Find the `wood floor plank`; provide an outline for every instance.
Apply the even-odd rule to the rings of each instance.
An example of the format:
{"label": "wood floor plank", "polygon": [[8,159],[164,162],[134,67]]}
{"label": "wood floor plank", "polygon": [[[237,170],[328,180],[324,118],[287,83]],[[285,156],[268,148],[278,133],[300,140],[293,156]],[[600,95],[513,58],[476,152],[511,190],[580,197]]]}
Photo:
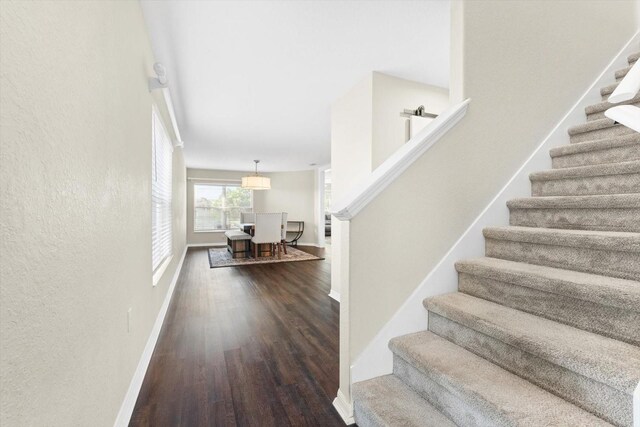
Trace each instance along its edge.
{"label": "wood floor plank", "polygon": [[[338,388],[339,304],[327,296],[330,290],[330,264],[329,260],[256,265],[209,269],[207,248],[189,248],[169,309],[130,422],[130,426],[344,426],[331,403]],[[311,253],[322,255],[322,249],[299,247]]]}

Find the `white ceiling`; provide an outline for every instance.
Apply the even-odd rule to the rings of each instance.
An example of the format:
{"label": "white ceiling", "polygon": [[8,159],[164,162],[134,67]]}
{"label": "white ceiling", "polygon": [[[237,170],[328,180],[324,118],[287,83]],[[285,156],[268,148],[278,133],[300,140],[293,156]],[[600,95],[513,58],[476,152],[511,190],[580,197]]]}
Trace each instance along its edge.
{"label": "white ceiling", "polygon": [[449,59],[449,1],[443,1],[150,1],[144,0],[142,5],[156,59],[165,65],[182,138],[187,166],[194,168],[235,170],[252,170],[254,159],[261,159],[260,171],[275,171],[311,169],[310,163],[326,164],[330,163],[330,105],[373,70],[401,77],[448,88]]}

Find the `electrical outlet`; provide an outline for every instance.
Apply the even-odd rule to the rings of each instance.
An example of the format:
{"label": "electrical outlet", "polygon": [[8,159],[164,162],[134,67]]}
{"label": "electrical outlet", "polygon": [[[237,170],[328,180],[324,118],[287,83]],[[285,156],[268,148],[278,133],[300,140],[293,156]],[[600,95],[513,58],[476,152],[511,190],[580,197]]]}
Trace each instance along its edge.
{"label": "electrical outlet", "polygon": [[131,318],[132,308],[129,308],[127,312],[127,332],[129,333],[131,330]]}

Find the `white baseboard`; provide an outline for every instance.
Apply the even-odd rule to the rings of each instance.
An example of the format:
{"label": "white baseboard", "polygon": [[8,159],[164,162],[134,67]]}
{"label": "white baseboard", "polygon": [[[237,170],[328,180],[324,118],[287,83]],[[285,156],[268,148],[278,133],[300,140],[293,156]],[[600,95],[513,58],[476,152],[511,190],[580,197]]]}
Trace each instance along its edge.
{"label": "white baseboard", "polygon": [[337,395],[333,402],[334,407],[345,423],[346,425],[350,425],[355,424],[353,413],[353,409],[352,404],[348,401],[340,390],[338,390]]}
{"label": "white baseboard", "polygon": [[180,274],[189,245],[186,245],[179,263],[176,268],[164,300],[150,334],[122,404],[114,424],[115,427],[126,427],[129,423],[147,370],[155,347],[174,291]]}
{"label": "white baseboard", "polygon": [[584,106],[601,102],[599,88],[612,83],[614,71],[625,67],[627,56],[637,50],[637,43],[640,38],[640,31],[621,50],[578,101],[566,114],[525,162],[461,236],[403,304],[357,357],[351,367],[351,378],[353,383],[392,373],[392,354],[388,347],[389,340],[394,337],[427,329],[428,325],[427,311],[423,307],[422,302],[425,298],[458,291],[458,276],[453,264],[458,260],[484,256],[484,241],[482,229],[490,225],[509,225],[509,213],[506,203],[509,199],[529,196],[531,189],[529,173],[552,168],[549,149],[568,143],[567,128],[585,120]]}
{"label": "white baseboard", "polygon": [[339,293],[333,289],[331,289],[330,293],[327,295],[338,302],[340,302],[340,293]]}

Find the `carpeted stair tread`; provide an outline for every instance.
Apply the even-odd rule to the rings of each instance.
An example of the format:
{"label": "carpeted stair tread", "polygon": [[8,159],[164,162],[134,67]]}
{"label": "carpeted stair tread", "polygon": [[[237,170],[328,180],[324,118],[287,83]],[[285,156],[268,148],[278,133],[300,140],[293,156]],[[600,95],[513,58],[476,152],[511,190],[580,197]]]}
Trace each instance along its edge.
{"label": "carpeted stair tread", "polygon": [[458,292],[425,299],[424,304],[428,310],[446,318],[567,369],[631,395],[640,380],[640,351],[638,347],[582,330]]}
{"label": "carpeted stair tread", "polygon": [[[497,263],[490,263],[495,259],[487,258],[489,265],[481,261],[457,265],[458,275],[458,291],[463,293],[577,328],[631,344],[640,347],[640,282],[636,281],[612,278],[567,270],[496,259]],[[429,313],[431,330],[447,338],[454,325],[449,324]],[[566,389],[574,389],[576,384],[566,384]],[[602,402],[606,400],[596,396],[595,401]],[[625,413],[624,409],[618,408],[618,414]],[[557,376],[553,373],[547,376],[554,379]],[[442,329],[438,328],[438,322],[442,323]],[[470,330],[465,335],[473,336]],[[464,346],[479,354],[477,350]],[[548,390],[554,390],[547,386],[542,386]],[[616,401],[608,397],[607,402]],[[502,363],[497,363],[507,369]],[[575,395],[569,391],[568,395]],[[610,420],[615,418],[604,418]]]}
{"label": "carpeted stair tread", "polygon": [[640,193],[630,193],[626,194],[616,194],[532,197],[508,200],[507,205],[510,211],[509,223],[513,226],[535,227],[586,230],[615,231],[623,231],[640,233]]}
{"label": "carpeted stair tread", "polygon": [[553,168],[557,169],[582,166],[623,162],[633,160],[640,160],[640,133],[626,135],[579,143],[569,144],[551,149],[550,152]]}
{"label": "carpeted stair tread", "polygon": [[578,271],[631,280],[640,280],[640,233],[615,231],[576,230],[570,229],[516,226],[507,227],[488,227],[483,230],[485,241],[485,256],[533,264]]}
{"label": "carpeted stair tread", "polygon": [[455,265],[457,271],[539,290],[551,293],[609,306],[640,312],[640,282],[544,266],[487,257],[458,261]]}
{"label": "carpeted stair tread", "polygon": [[580,125],[570,127],[568,130],[570,143],[576,143],[613,137],[621,135],[625,135],[634,133],[633,130],[622,125],[616,123],[612,120],[607,118],[597,118]]}
{"label": "carpeted stair tread", "polygon": [[531,188],[531,196],[540,196],[603,195],[638,193],[640,189],[640,160],[633,160],[626,162],[601,163],[581,166],[573,166],[530,174]]}
{"label": "carpeted stair tread", "polygon": [[463,403],[466,409],[480,415],[475,420],[478,425],[544,426],[559,425],[610,425],[604,421],[585,411],[484,359],[428,331],[424,331],[392,339],[389,345],[394,354],[415,367],[419,373],[440,386]]}
{"label": "carpeted stair tread", "polygon": [[562,179],[578,177],[585,177],[602,176],[627,174],[640,172],[640,160],[630,160],[630,161],[611,164],[592,165],[569,168],[557,169],[535,172],[529,175],[532,181],[554,179]]}
{"label": "carpeted stair tread", "polygon": [[562,246],[573,246],[587,249],[610,250],[638,253],[640,257],[640,233],[584,230],[572,230],[529,227],[510,226],[506,227],[487,227],[483,229],[483,234],[485,238],[492,239]]}
{"label": "carpeted stair tread", "polygon": [[597,140],[564,145],[552,148],[550,152],[551,157],[556,157],[566,155],[602,150],[617,147],[632,145],[636,145],[640,146],[640,133],[631,134]]}
{"label": "carpeted stair tread", "polygon": [[587,117],[587,121],[592,121],[601,119],[606,118],[605,111],[614,106],[619,105],[629,105],[640,106],[640,94],[638,94],[631,99],[613,104],[607,101],[603,101],[596,104],[592,104],[585,107],[584,112]]}
{"label": "carpeted stair tread", "polygon": [[421,397],[414,391],[394,375],[387,375],[354,384],[353,389],[355,421],[362,426],[394,426],[455,427],[455,424]]}
{"label": "carpeted stair tread", "polygon": [[[640,160],[631,160],[627,162],[607,163],[594,165],[580,166],[534,172],[529,175],[529,179],[533,185],[532,192],[534,196],[581,195],[625,193],[636,193],[640,191]],[[608,177],[608,180],[593,180],[598,177]],[[545,182],[549,182],[549,186],[545,186]],[[554,182],[564,180],[568,182]]]}
{"label": "carpeted stair tread", "polygon": [[600,89],[600,93],[603,98],[608,98],[608,97],[617,87],[619,83],[620,82],[618,82],[605,86]]}
{"label": "carpeted stair tread", "polygon": [[513,199],[506,202],[510,211],[509,224],[515,226],[588,230],[640,232],[640,193],[630,193],[626,194],[615,194],[535,197]]}
{"label": "carpeted stair tread", "polygon": [[638,59],[640,56],[640,52],[637,52],[632,54],[627,57],[627,62],[628,60],[629,65],[633,65]]}
{"label": "carpeted stair tread", "polygon": [[618,80],[622,80],[627,74],[633,66],[634,65],[630,65],[622,69],[617,70],[615,73],[615,79]]}
{"label": "carpeted stair tread", "polygon": [[612,107],[617,105],[621,105],[632,104],[640,102],[640,94],[637,94],[635,97],[629,100],[618,103],[612,103],[605,101],[587,106],[585,109],[585,114],[588,115],[596,113],[602,112]]}
{"label": "carpeted stair tread", "polygon": [[[587,121],[591,121],[598,120],[603,118],[607,118],[606,113],[607,109],[602,111],[593,113],[586,115]],[[640,102],[634,102],[632,103],[625,101],[615,105],[627,105],[640,108]]]}
{"label": "carpeted stair tread", "polygon": [[[630,426],[632,422],[632,395],[580,374],[532,353],[520,347],[504,342],[497,338],[430,311],[428,317],[430,331],[512,373],[553,394],[607,421],[620,426]],[[402,373],[411,371],[394,359],[394,369],[411,387],[420,392],[420,388]],[[441,406],[435,405],[455,422],[459,421],[448,412],[442,410]],[[469,425],[468,422],[460,425]]]}
{"label": "carpeted stair tread", "polygon": [[529,175],[531,181],[540,181],[586,177],[633,174],[640,173],[640,160],[629,160],[631,161],[606,164],[591,165],[567,168],[546,170],[532,173]]}
{"label": "carpeted stair tread", "polygon": [[612,120],[608,118],[601,119],[595,120],[581,124],[572,126],[568,130],[568,134],[571,136],[594,131],[599,130],[617,127],[621,128],[624,126],[617,124]]}
{"label": "carpeted stair tread", "polygon": [[628,193],[630,194],[596,195],[564,196],[532,197],[512,199],[507,202],[507,208],[513,208],[547,209],[558,208],[593,209],[608,208],[616,209],[623,208],[640,208],[640,193]]}

